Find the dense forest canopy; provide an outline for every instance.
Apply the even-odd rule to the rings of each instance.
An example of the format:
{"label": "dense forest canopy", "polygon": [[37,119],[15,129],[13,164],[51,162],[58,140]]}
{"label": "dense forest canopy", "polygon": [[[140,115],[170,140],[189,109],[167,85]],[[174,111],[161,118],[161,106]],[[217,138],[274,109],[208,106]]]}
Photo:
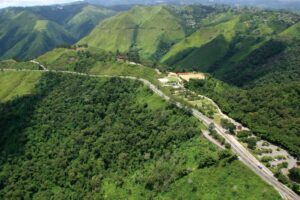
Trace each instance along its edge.
{"label": "dense forest canopy", "polygon": [[[0,105],[0,124],[2,133],[0,139],[0,150],[1,154],[0,165],[0,199],[14,199],[19,198],[40,199],[49,198],[62,199],[119,198],[124,195],[137,199],[146,199],[166,196],[167,199],[178,195],[175,191],[181,191],[179,195],[189,195],[190,198],[219,196],[220,192],[230,199],[252,199],[279,199],[275,191],[269,187],[237,161],[235,156],[229,152],[220,150],[200,137],[201,131],[199,122],[192,118],[186,111],[177,109],[174,105],[168,104],[152,93],[138,82],[118,79],[100,79],[74,76],[70,75],[57,75],[49,73],[42,76],[31,95],[21,96]],[[208,177],[212,170],[229,185],[225,186],[217,179]],[[187,178],[191,181],[191,192],[184,191],[183,183],[187,184]],[[197,180],[207,180],[200,188]],[[224,191],[232,191],[233,181],[236,188],[233,193]],[[205,190],[211,191],[205,196]],[[253,190],[258,192],[249,194]],[[193,185],[191,180],[196,181]]]}
{"label": "dense forest canopy", "polygon": [[[158,80],[170,72],[206,72],[206,79],[184,82],[186,88],[214,100],[226,114],[248,127],[258,136],[286,149],[299,160],[300,153],[300,15],[292,12],[269,10],[250,7],[234,7],[222,5],[161,5],[150,6],[136,5],[103,7],[80,2],[75,4],[21,8],[8,8],[0,10],[0,86],[0,199],[125,199],[221,199],[256,199],[273,200],[280,199],[278,194],[238,160],[229,150],[220,149],[202,137],[205,126],[192,117],[190,109],[178,109],[175,105],[160,98],[138,81],[115,78],[92,78],[87,75],[130,76],[146,79],[176,100],[184,100],[175,97],[173,89],[163,88]],[[289,178],[293,181],[294,191],[299,192],[299,168],[289,169]],[[208,133],[227,148],[232,147],[210,125]],[[230,134],[234,134],[235,126],[227,120],[217,118]],[[278,169],[274,176],[286,185],[290,180]],[[253,136],[247,142],[250,149],[256,149],[256,140]],[[67,75],[57,70],[84,73],[88,76]],[[249,137],[250,132],[240,132],[239,138]],[[46,71],[38,62],[53,72]],[[201,112],[210,113],[203,108]],[[36,62],[28,61],[36,58]]]}

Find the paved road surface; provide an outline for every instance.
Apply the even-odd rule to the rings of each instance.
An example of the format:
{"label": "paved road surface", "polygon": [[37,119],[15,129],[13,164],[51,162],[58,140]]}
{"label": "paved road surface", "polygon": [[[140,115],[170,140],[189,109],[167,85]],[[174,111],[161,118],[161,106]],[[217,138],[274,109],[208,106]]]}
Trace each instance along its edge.
{"label": "paved road surface", "polygon": [[[227,142],[231,145],[233,151],[238,155],[240,160],[264,180],[275,188],[285,200],[300,200],[300,197],[290,189],[276,179],[271,171],[257,160],[253,155],[232,136],[225,133],[227,131],[219,125],[214,123],[214,121],[201,113],[195,109],[191,109],[193,116],[200,120],[208,127],[211,123],[215,124],[216,129],[219,134],[224,137]],[[48,70],[47,69],[43,71],[35,70],[24,70],[4,69],[4,71],[22,71],[49,72],[67,74],[72,74],[76,75],[93,77],[97,77],[101,78],[106,77],[110,78],[115,77],[121,78],[141,81],[147,86],[155,93],[169,102],[170,98],[166,95],[153,84],[147,80],[130,76],[121,76],[99,75],[91,75],[82,73],[67,71],[60,71]],[[176,101],[176,105],[180,108],[185,107],[180,103]],[[213,142],[209,137],[207,138]]]}

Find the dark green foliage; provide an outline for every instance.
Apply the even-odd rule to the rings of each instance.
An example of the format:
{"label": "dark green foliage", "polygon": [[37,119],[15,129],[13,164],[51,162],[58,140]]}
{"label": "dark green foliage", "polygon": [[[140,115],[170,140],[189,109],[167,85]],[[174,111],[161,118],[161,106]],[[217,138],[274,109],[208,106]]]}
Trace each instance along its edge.
{"label": "dark green foliage", "polygon": [[289,170],[289,176],[291,179],[292,180],[298,183],[300,183],[300,168],[293,168]]}
{"label": "dark green foliage", "polygon": [[252,137],[249,138],[244,141],[247,143],[249,149],[255,150],[256,149],[256,145],[257,141],[256,138]]}
{"label": "dark green foliage", "polygon": [[187,169],[186,169],[181,166],[182,164],[178,157],[171,157],[167,155],[164,155],[156,164],[155,169],[149,173],[143,174],[143,176],[139,177],[136,181],[144,185],[146,189],[157,192],[162,192],[167,190],[169,186],[177,180],[187,175],[192,171]]}
{"label": "dark green foliage", "polygon": [[232,70],[230,70],[223,75],[222,79],[227,81],[228,82],[238,86],[242,86],[258,78],[263,76],[268,73],[269,73],[270,68],[266,67],[262,67],[262,65],[266,64],[268,61],[268,59],[272,59],[275,56],[284,51],[286,47],[284,43],[278,41],[272,40],[271,40],[267,42],[260,48],[259,48],[251,53],[251,54],[234,66]]}
{"label": "dark green foliage", "polygon": [[96,62],[105,62],[110,60],[114,58],[113,57],[111,54],[105,52],[97,53],[92,53],[88,51],[78,51],[77,53],[76,62],[70,64],[74,71],[81,72],[87,72],[94,66]]}
{"label": "dark green foliage", "polygon": [[299,196],[300,194],[300,185],[298,184],[292,183],[292,190],[298,194]]}
{"label": "dark green foliage", "polygon": [[295,156],[300,157],[300,139],[298,133],[300,132],[299,121],[299,117],[300,109],[299,104],[300,100],[299,81],[293,78],[298,76],[298,72],[294,73],[280,73],[280,79],[275,78],[276,76],[267,75],[270,77],[261,80],[255,87],[247,90],[243,90],[226,84],[209,77],[204,81],[191,80],[186,86],[190,89],[212,98],[221,108],[226,113],[233,118],[241,122],[250,128],[255,134],[276,144],[284,147],[290,151]]}
{"label": "dark green foliage", "polygon": [[[17,199],[22,197],[29,198],[81,199],[93,197],[102,198],[100,193],[102,180],[116,172],[116,183],[122,188],[122,180],[126,173],[139,168],[149,159],[153,160],[158,159],[167,152],[172,152],[177,145],[199,134],[198,122],[190,117],[185,116],[181,110],[168,107],[155,111],[137,103],[136,95],[142,86],[139,82],[117,79],[99,80],[90,78],[62,75],[46,74],[37,86],[35,95],[21,98],[0,106],[1,115],[0,120],[1,133],[0,140],[1,144],[0,177],[0,199]],[[175,180],[173,176],[169,177],[169,170],[162,165],[159,169],[165,169],[168,182]],[[175,178],[184,176],[187,172],[183,169],[175,172]],[[154,178],[154,184],[160,185],[159,179]],[[158,177],[161,175],[155,173],[152,175]]]}
{"label": "dark green foliage", "polygon": [[203,168],[212,166],[216,164],[217,162],[217,160],[210,156],[206,156],[208,157],[202,157],[198,165],[198,168]]}
{"label": "dark green foliage", "polygon": [[277,172],[275,175],[275,176],[278,180],[284,184],[288,184],[289,183],[289,179],[283,174],[281,172]]}
{"label": "dark green foliage", "polygon": [[139,54],[139,49],[135,48],[137,47],[132,47],[127,54],[127,56],[128,60],[136,63],[140,63],[141,62]]}
{"label": "dark green foliage", "polygon": [[229,131],[230,134],[235,134],[236,126],[227,119],[221,119],[221,123],[222,127]]}
{"label": "dark green foliage", "polygon": [[231,144],[227,143],[225,143],[225,148],[227,149],[231,149]]}
{"label": "dark green foliage", "polygon": [[241,139],[243,138],[247,138],[253,134],[249,131],[247,131],[243,130],[245,131],[240,131],[237,133],[237,137]]}
{"label": "dark green foliage", "polygon": [[226,144],[225,143],[225,139],[220,135],[219,135],[215,129],[213,129],[209,131],[209,135],[211,136],[216,140],[222,145]]}

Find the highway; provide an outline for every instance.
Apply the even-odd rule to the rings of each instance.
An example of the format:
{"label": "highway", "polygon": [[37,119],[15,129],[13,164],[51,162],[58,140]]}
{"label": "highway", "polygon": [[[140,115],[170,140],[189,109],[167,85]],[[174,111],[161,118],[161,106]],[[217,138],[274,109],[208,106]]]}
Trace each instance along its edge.
{"label": "highway", "polygon": [[[238,155],[240,161],[242,162],[258,175],[265,181],[276,189],[282,197],[283,199],[290,200],[300,200],[299,196],[289,188],[277,180],[274,176],[272,172],[259,161],[242,145],[235,139],[232,135],[226,134],[226,130],[221,127],[221,126],[217,124],[211,119],[207,117],[197,110],[192,108],[191,109],[192,113],[194,117],[195,117],[202,122],[208,127],[211,124],[215,124],[215,128],[219,135],[225,138],[226,142],[227,142],[231,145],[231,149]],[[105,77],[110,78],[116,77],[117,78],[136,80],[143,82],[147,86],[155,93],[167,101],[169,101],[172,99],[166,95],[153,84],[147,80],[131,76],[123,76],[101,75],[92,75],[83,73],[68,71],[64,71],[46,70],[42,71],[38,70],[21,70],[7,69],[3,69],[3,71],[16,71],[47,72],[67,74],[71,74],[75,75],[92,77],[101,78]],[[175,102],[176,106],[180,108],[184,107],[180,102]],[[203,135],[212,142],[214,142],[211,137],[207,137],[207,133]]]}

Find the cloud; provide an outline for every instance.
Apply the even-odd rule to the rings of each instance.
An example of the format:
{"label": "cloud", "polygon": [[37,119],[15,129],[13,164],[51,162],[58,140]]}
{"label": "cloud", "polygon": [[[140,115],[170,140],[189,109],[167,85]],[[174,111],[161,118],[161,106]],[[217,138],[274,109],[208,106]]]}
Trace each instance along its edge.
{"label": "cloud", "polygon": [[59,4],[64,3],[68,3],[76,1],[74,0],[0,0],[0,8],[15,6],[29,6],[44,5]]}

